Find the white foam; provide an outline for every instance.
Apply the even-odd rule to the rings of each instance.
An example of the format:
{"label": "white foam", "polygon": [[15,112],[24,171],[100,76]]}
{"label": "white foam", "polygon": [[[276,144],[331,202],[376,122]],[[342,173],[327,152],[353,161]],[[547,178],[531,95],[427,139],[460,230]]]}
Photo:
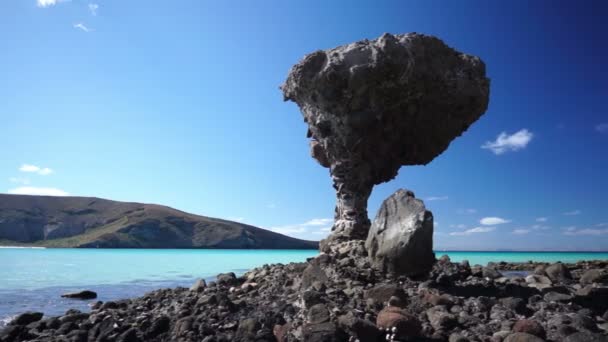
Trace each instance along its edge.
{"label": "white foam", "polygon": [[16,316],[14,315],[12,316],[8,316],[0,317],[0,328],[5,326],[13,320]]}

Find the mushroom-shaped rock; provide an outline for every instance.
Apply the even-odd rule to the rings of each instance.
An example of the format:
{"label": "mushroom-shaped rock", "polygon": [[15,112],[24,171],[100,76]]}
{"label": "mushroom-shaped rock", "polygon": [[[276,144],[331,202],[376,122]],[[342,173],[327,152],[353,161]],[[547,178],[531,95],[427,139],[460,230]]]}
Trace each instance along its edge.
{"label": "mushroom-shaped rock", "polygon": [[477,57],[461,53],[451,48],[435,37],[414,33],[398,35],[385,34],[375,40],[365,40],[310,54],[292,68],[285,83],[281,87],[285,100],[296,101],[308,126],[312,155],[323,167],[328,167],[337,193],[336,220],[328,242],[366,238],[370,225],[367,213],[367,201],[374,185],[393,179],[402,165],[416,165],[427,164],[446,149],[452,140],[460,135],[486,111],[489,97],[489,80],[485,75],[485,64]]}

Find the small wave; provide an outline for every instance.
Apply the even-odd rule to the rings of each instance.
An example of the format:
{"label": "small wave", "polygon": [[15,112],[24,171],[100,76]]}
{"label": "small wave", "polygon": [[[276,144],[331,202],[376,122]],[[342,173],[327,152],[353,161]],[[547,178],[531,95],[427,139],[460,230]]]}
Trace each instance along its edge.
{"label": "small wave", "polygon": [[12,315],[14,316],[8,316],[0,317],[0,328],[4,327],[5,326],[13,320],[16,316]]}

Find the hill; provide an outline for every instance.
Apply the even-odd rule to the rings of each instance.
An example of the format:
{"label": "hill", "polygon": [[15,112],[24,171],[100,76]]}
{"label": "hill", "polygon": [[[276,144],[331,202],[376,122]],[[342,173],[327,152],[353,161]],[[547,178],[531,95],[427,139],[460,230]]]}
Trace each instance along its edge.
{"label": "hill", "polygon": [[313,249],[318,247],[318,242],[297,239],[242,223],[190,214],[162,205],[122,202],[90,197],[60,197],[0,194],[0,245],[17,245],[55,247],[112,248],[235,248],[258,249]]}

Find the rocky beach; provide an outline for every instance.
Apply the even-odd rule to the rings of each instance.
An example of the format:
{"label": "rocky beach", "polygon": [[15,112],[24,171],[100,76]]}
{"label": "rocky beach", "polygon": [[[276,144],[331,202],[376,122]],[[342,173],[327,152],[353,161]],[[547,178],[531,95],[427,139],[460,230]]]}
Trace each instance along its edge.
{"label": "rocky beach", "polygon": [[208,342],[231,341],[285,342],[392,341],[591,342],[608,341],[608,261],[583,261],[576,263],[492,263],[485,265],[471,265],[466,260],[455,264],[446,256],[436,257],[433,251],[434,216],[412,190],[400,189],[384,200],[373,221],[368,218],[367,203],[374,186],[392,180],[402,166],[427,164],[447,149],[450,143],[464,132],[485,113],[489,102],[490,82],[481,58],[456,51],[435,37],[412,33],[399,35],[385,34],[375,40],[365,40],[309,54],[293,67],[281,89],[285,99],[298,104],[307,125],[312,157],[329,170],[336,194],[335,220],[330,236],[319,244],[320,254],[304,263],[264,265],[238,277],[233,273],[219,274],[213,282],[199,280],[190,288],[163,289],[151,292],[140,298],[95,303],[90,313],[71,310],[61,317],[44,317],[43,313],[29,312],[16,317],[0,334],[0,341],[69,341],[74,342],[199,341]]}

